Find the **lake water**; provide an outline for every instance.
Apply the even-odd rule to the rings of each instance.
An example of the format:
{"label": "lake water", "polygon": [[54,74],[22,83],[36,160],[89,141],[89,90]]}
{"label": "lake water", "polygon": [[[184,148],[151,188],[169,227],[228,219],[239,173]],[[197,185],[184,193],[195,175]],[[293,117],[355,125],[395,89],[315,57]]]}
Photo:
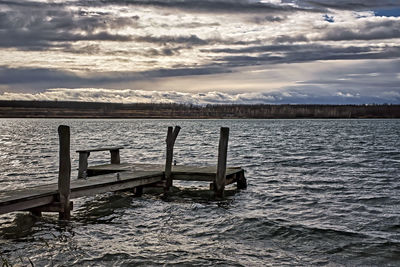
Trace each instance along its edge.
{"label": "lake water", "polygon": [[[246,171],[248,189],[229,193],[223,201],[213,201],[207,191],[208,183],[174,183],[181,189],[166,199],[157,194],[146,194],[138,199],[127,193],[105,194],[74,200],[73,220],[68,223],[59,222],[57,214],[46,214],[39,220],[25,212],[0,215],[0,263],[41,266],[96,266],[167,265],[208,266],[212,265],[233,266],[308,266],[312,265],[333,266],[364,266],[369,265],[400,266],[400,120],[60,120],[38,119],[1,119],[0,124],[0,191],[56,182],[58,166],[58,125],[65,124],[71,126],[71,150],[73,177],[77,176],[78,154],[73,151],[82,148],[109,145],[122,145],[121,162],[163,163],[167,126],[181,125],[182,129],[176,142],[174,154],[178,164],[215,165],[220,126],[231,127],[228,164],[242,166]],[[108,152],[91,154],[89,164],[106,163],[109,158]]]}

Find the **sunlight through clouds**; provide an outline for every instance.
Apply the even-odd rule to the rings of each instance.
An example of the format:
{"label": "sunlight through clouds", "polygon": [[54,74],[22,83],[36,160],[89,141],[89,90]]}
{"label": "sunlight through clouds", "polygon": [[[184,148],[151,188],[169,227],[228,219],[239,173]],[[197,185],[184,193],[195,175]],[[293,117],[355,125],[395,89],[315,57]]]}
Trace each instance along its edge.
{"label": "sunlight through clouds", "polygon": [[[306,81],[326,66],[329,61],[333,79],[343,61],[354,62],[387,60],[395,70],[387,72],[391,79],[381,80],[380,85],[394,80],[391,72],[399,73],[398,60],[400,56],[400,19],[395,13],[400,7],[399,2],[344,0],[339,1],[271,0],[205,1],[183,0],[160,1],[146,0],[120,1],[116,0],[98,1],[79,0],[73,1],[18,1],[0,3],[0,85],[3,91],[12,94],[13,90],[36,94],[51,88],[84,88],[137,89],[155,91],[173,90],[192,93],[217,91],[228,93],[267,93],[273,91],[282,92],[295,86],[291,74],[303,63],[313,63],[312,68],[306,69],[298,79]],[[251,67],[260,71],[275,69],[281,71],[282,64],[288,64],[289,73],[282,73],[280,83],[272,82],[269,76],[258,75],[255,83],[246,81],[246,70]],[[363,81],[352,79],[349,90],[356,91],[367,101],[385,89],[378,87],[365,89]],[[337,96],[338,90],[331,82],[318,85],[323,95]],[[387,76],[380,69],[372,71],[380,74],[376,79]],[[341,76],[334,84],[347,81]],[[391,10],[394,12],[383,12],[380,16],[378,10]],[[356,64],[358,68],[371,67]],[[390,91],[396,85],[390,83]],[[317,89],[309,87],[310,93]],[[391,102],[395,103],[399,99],[393,98]],[[21,75],[29,73],[37,75]]]}

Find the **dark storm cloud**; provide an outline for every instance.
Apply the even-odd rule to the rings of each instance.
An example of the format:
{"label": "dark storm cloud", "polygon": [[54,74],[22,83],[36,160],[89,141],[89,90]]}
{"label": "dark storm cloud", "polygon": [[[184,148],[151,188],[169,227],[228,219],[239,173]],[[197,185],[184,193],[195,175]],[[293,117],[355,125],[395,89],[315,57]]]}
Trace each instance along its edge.
{"label": "dark storm cloud", "polygon": [[219,38],[209,38],[203,39],[194,34],[186,36],[182,35],[168,35],[154,36],[150,35],[140,36],[134,37],[133,40],[137,42],[144,42],[156,44],[161,45],[183,45],[187,47],[198,46],[212,45],[216,44],[233,45],[245,45],[254,44],[260,43],[260,40],[242,41],[229,38],[225,39]]}
{"label": "dark storm cloud", "polygon": [[[392,47],[359,47],[355,46],[343,47],[338,47],[326,45],[304,44],[306,45],[285,45],[259,46],[236,49],[216,49],[210,50],[216,53],[226,53],[233,54],[217,59],[216,62],[227,67],[250,66],[255,65],[276,64],[285,63],[306,62],[320,60],[341,60],[376,59],[387,59],[400,57],[400,46]],[[256,55],[234,55],[237,54],[243,54],[260,53]]]}
{"label": "dark storm cloud", "polygon": [[400,7],[400,2],[397,0],[334,0],[336,1],[328,0],[297,0],[296,2],[302,5],[309,6],[313,6],[319,8],[331,8],[335,9],[354,10],[367,10],[373,8]]}
{"label": "dark storm cloud", "polygon": [[211,13],[273,13],[301,11],[320,11],[320,9],[317,10],[308,8],[297,7],[289,5],[274,5],[276,4],[258,2],[246,0],[174,0],[166,0],[162,1],[152,0],[102,0],[101,2],[105,4],[114,4],[146,6],[150,6],[162,8],[170,8],[192,12]]}
{"label": "dark storm cloud", "polygon": [[165,36],[167,35],[161,36],[153,36],[147,35],[149,36],[140,36],[135,38],[135,41],[142,42],[154,43],[163,44],[172,44],[170,43],[176,44],[197,45],[205,45],[209,43],[208,41],[202,39],[195,35],[185,36]]}
{"label": "dark storm cloud", "polygon": [[120,17],[112,17],[106,13],[91,13],[80,11],[72,11],[65,6],[60,4],[46,4],[31,2],[24,4],[20,2],[13,3],[5,2],[0,2],[0,7],[13,8],[10,10],[4,9],[0,13],[0,47],[14,47],[27,50],[37,50],[46,49],[50,47],[68,47],[71,42],[86,40],[101,41],[129,41],[132,39],[128,36],[110,33],[109,30],[123,27],[129,25],[134,25],[139,18],[137,17],[126,18]]}
{"label": "dark storm cloud", "polygon": [[0,84],[5,84],[17,89],[22,89],[29,85],[29,88],[38,89],[42,89],[64,87],[76,88],[81,87],[104,86],[112,84],[121,84],[134,81],[147,80],[155,78],[170,77],[178,77],[196,75],[203,75],[223,73],[228,73],[232,71],[223,67],[209,66],[205,66],[197,68],[187,68],[161,69],[138,72],[100,72],[88,75],[79,75],[75,73],[67,71],[42,68],[11,68],[3,65],[0,69]]}
{"label": "dark storm cloud", "polygon": [[[45,88],[68,87],[72,88],[90,86],[105,86],[111,84],[115,84],[156,78],[169,77],[176,77],[194,75],[203,75],[223,73],[230,73],[234,67],[277,64],[284,63],[309,62],[319,60],[368,59],[389,59],[399,57],[400,53],[400,47],[388,47],[380,51],[381,47],[358,47],[354,46],[344,47],[336,47],[325,45],[310,45],[287,45],[283,46],[279,45],[259,46],[234,49],[210,49],[209,52],[217,53],[227,53],[232,55],[219,57],[212,64],[201,66],[196,68],[180,67],[173,69],[161,69],[138,72],[100,72],[89,76],[79,75],[72,72],[39,68],[11,68],[4,66],[0,68],[0,84],[14,85],[21,88],[27,85],[33,88]],[[160,56],[167,56],[179,54],[179,48],[164,48],[162,49],[149,49],[144,52],[149,56],[155,55]],[[392,66],[396,70],[400,69],[400,66]],[[251,56],[241,54],[256,54]]]}
{"label": "dark storm cloud", "polygon": [[342,41],[365,40],[374,40],[391,39],[400,38],[400,20],[363,20],[358,22],[356,27],[351,27],[346,25],[340,26],[334,24],[318,29],[313,29],[318,33],[311,38],[309,38],[303,34],[282,35],[273,39],[273,43],[285,43],[308,42],[325,40],[323,41]]}
{"label": "dark storm cloud", "polygon": [[270,45],[256,46],[252,46],[241,48],[232,48],[214,49],[204,50],[205,52],[224,53],[239,54],[246,53],[278,52],[299,53],[323,52],[326,51],[329,53],[363,53],[372,51],[373,47],[357,47],[353,46],[345,47],[338,47],[326,45],[314,44],[294,44],[290,45]]}

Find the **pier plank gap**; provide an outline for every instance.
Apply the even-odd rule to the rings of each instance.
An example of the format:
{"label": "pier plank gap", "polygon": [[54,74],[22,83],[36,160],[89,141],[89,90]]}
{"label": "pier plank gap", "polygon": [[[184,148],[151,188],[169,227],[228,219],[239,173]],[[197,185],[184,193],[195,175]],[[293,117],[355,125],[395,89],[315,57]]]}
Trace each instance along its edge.
{"label": "pier plank gap", "polygon": [[[71,180],[70,135],[70,126],[60,125],[58,129],[59,141],[59,167],[58,182],[50,184],[15,190],[0,193],[0,214],[18,211],[28,211],[39,217],[42,212],[58,212],[60,220],[70,220],[73,207],[71,199],[103,193],[132,189],[137,195],[141,195],[144,187],[164,187],[164,192],[168,192],[174,180],[199,181],[209,182],[216,198],[223,198],[225,185],[236,183],[239,190],[247,187],[247,182],[242,167],[227,167],[227,157],[229,133],[229,128],[221,127],[218,151],[218,160],[216,166],[208,166],[172,165],[173,159],[173,149],[178,135],[181,130],[180,126],[168,127],[166,142],[166,159],[165,164],[129,164],[120,162],[120,150],[124,147],[110,147],[78,150],[79,160],[78,179]],[[88,166],[88,160],[90,153],[109,150],[111,158],[110,164]]]}

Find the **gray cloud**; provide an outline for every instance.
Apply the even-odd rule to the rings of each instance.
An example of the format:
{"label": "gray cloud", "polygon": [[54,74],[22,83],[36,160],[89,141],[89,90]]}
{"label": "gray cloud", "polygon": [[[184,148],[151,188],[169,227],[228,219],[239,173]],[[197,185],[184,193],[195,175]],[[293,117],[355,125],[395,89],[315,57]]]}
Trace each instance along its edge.
{"label": "gray cloud", "polygon": [[102,3],[107,4],[114,4],[146,6],[177,9],[191,12],[220,13],[264,13],[272,13],[274,14],[282,12],[290,12],[301,11],[314,12],[321,11],[321,9],[316,10],[308,8],[298,7],[291,5],[276,5],[274,4],[248,0],[172,0],[161,1],[156,0],[103,0]]}
{"label": "gray cloud", "polygon": [[14,47],[22,49],[37,50],[47,49],[50,47],[69,47],[71,42],[80,41],[117,41],[122,42],[131,40],[130,36],[115,34],[109,32],[110,29],[115,29],[130,25],[136,25],[138,17],[132,17],[128,18],[120,17],[113,17],[105,12],[95,13],[97,12],[74,11],[61,4],[49,4],[34,2],[29,2],[23,3],[18,1],[14,3],[6,2],[0,2],[0,7],[7,8],[0,12],[0,47]]}
{"label": "gray cloud", "polygon": [[260,53],[271,52],[292,53],[292,55],[299,53],[316,53],[337,54],[335,53],[355,54],[368,52],[372,52],[374,48],[379,48],[373,46],[369,47],[343,46],[339,46],[316,44],[277,44],[275,45],[268,45],[250,46],[242,48],[231,48],[213,49],[205,50],[205,52],[222,53],[240,54],[243,53]]}
{"label": "gray cloud", "polygon": [[139,42],[146,42],[164,46],[169,45],[183,45],[188,48],[194,46],[202,46],[218,44],[231,45],[246,45],[251,44],[260,43],[260,40],[255,40],[245,41],[235,40],[231,38],[221,39],[223,38],[209,38],[203,39],[194,34],[185,36],[183,35],[168,35],[154,36],[150,35],[140,36],[134,37],[134,41]]}
{"label": "gray cloud", "polygon": [[312,6],[320,8],[346,9],[347,10],[360,10],[364,9],[365,10],[373,8],[381,8],[400,7],[399,1],[395,0],[334,0],[336,1],[328,0],[297,0],[296,2],[301,5],[308,6]]}
{"label": "gray cloud", "polygon": [[362,24],[360,23],[358,28],[340,27],[330,27],[322,34],[321,38],[316,39],[325,40],[337,41],[348,40],[368,40],[389,39],[400,38],[400,20],[386,20],[382,21],[378,21],[366,21]]}
{"label": "gray cloud", "polygon": [[[387,59],[400,57],[400,46],[392,47],[361,47],[353,46],[345,47],[324,45],[306,44],[304,45],[281,45],[248,47],[240,49],[214,49],[213,52],[222,52],[234,54],[232,55],[225,56],[215,60],[216,62],[227,67],[252,66],[256,65],[275,64],[301,62],[306,62],[318,60],[335,60],[378,59]],[[262,54],[250,55],[234,55],[236,54],[247,53],[260,53]],[[278,54],[274,52],[279,52]]]}
{"label": "gray cloud", "polygon": [[202,39],[195,35],[185,36],[165,36],[167,35],[159,36],[151,36],[147,35],[149,36],[140,36],[135,38],[135,41],[141,42],[145,42],[163,44],[176,44],[197,45],[205,45],[209,43],[211,41],[207,41]]}
{"label": "gray cloud", "polygon": [[197,68],[187,68],[161,69],[138,72],[103,72],[93,73],[89,75],[79,75],[75,73],[67,71],[42,68],[10,68],[6,66],[2,66],[0,69],[0,85],[7,85],[19,90],[23,90],[28,84],[30,89],[45,89],[59,87],[66,87],[75,88],[85,86],[91,87],[96,86],[106,86],[113,85],[117,88],[121,88],[120,84],[144,80],[150,80],[155,78],[172,77],[179,77],[195,75],[205,75],[231,72],[231,70],[221,67],[205,66]]}
{"label": "gray cloud", "polygon": [[312,90],[290,89],[283,92],[259,93],[230,93],[214,91],[202,93],[186,93],[174,91],[149,91],[125,89],[121,90],[107,89],[100,88],[96,89],[90,88],[81,88],[73,89],[63,88],[49,89],[44,92],[32,94],[22,93],[6,93],[0,94],[0,100],[9,100],[13,99],[24,100],[53,100],[73,101],[96,102],[138,103],[175,103],[198,104],[202,105],[209,104],[308,104],[312,103],[325,104],[342,104],[387,103],[400,104],[400,92],[384,93],[378,96],[374,96],[364,95],[358,92],[342,91],[337,91],[313,94],[312,91],[318,91],[315,85]]}
{"label": "gray cloud", "polygon": [[253,23],[260,24],[262,24],[266,22],[281,22],[286,20],[288,18],[285,16],[278,16],[272,15],[269,15],[265,16],[254,16],[248,17],[246,21]]}
{"label": "gray cloud", "polygon": [[[311,62],[330,61],[346,60],[350,62],[366,59],[399,59],[400,47],[394,43],[400,36],[400,22],[397,18],[373,17],[373,13],[348,12],[400,6],[400,1],[347,0],[332,1],[324,0],[286,0],[279,4],[271,4],[249,0],[203,0],[168,0],[164,1],[148,0],[121,0],[49,2],[15,0],[0,2],[0,49],[11,52],[9,56],[3,51],[4,64],[0,69],[0,90],[41,91],[45,89],[64,87],[72,88],[85,87],[120,88],[139,81],[166,80],[170,77],[182,77],[204,75],[212,77],[228,77],[220,74],[234,72],[243,79],[242,67],[274,68],[270,65]],[[164,97],[170,101],[181,101],[187,97],[203,103],[221,103],[232,101],[247,103],[286,103],[303,103],[319,101],[326,104],[330,101],[371,101],[381,99],[398,101],[398,65],[392,65],[393,70],[385,69],[376,76],[360,75],[344,76],[337,80],[329,76],[298,82],[295,87],[283,88],[281,93],[233,94],[218,92],[185,96],[180,93],[155,93],[156,99]],[[258,77],[257,90],[261,90],[265,78]],[[324,14],[334,15],[331,23],[324,22]],[[234,84],[236,76],[231,74],[229,83]],[[86,70],[85,74],[68,70]],[[360,18],[356,14],[371,14]],[[37,50],[44,50],[40,53],[32,52]],[[195,85],[188,85],[192,91]],[[381,87],[386,94],[380,94]],[[333,90],[328,93],[328,85]],[[74,93],[84,94],[80,90]],[[271,85],[275,88],[281,85]]]}

